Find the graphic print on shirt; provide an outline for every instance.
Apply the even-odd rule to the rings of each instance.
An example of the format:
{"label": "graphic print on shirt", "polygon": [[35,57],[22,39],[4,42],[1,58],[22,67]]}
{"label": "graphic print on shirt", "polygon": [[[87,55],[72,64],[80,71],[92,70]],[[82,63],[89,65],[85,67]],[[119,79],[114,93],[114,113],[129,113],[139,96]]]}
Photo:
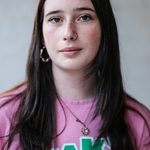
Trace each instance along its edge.
{"label": "graphic print on shirt", "polygon": [[91,137],[81,137],[80,140],[80,148],[77,147],[75,143],[65,143],[62,147],[61,149],[57,148],[53,148],[50,150],[111,150],[110,144],[107,143],[109,142],[105,141],[107,140],[103,138],[99,139],[95,144],[93,138]]}

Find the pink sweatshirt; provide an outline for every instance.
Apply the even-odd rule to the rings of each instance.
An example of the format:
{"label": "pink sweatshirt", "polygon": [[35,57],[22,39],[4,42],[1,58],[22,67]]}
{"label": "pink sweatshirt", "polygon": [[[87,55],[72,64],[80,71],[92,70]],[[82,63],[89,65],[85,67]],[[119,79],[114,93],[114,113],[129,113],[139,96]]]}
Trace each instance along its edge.
{"label": "pink sweatshirt", "polygon": [[[64,99],[66,105],[65,105],[63,104],[66,116],[65,116],[62,108],[58,100],[56,105],[57,107],[57,134],[61,133],[53,142],[51,150],[88,150],[92,149],[90,148],[93,144],[98,135],[98,126],[101,122],[101,118],[100,116],[91,121],[93,112],[94,111],[95,101],[92,99],[89,99],[85,100],[75,101],[69,100],[65,100]],[[139,104],[128,99],[126,103],[130,106],[132,106],[137,110],[144,116],[145,120],[137,113],[133,111],[129,110],[127,111],[126,118],[127,123],[131,126],[131,130],[132,129],[135,136],[135,141],[138,148],[138,150],[150,150],[150,143],[147,142],[150,140],[150,133],[148,129],[149,127],[150,129],[150,115],[149,111]],[[18,101],[13,101],[11,102],[0,109],[0,137],[9,134],[10,124],[12,117],[12,116],[17,109],[18,105]],[[109,141],[109,137],[107,140],[103,138],[101,138],[100,140],[99,138],[98,146],[94,148],[96,149],[94,150],[110,150],[111,148],[111,144]],[[77,122],[75,117],[72,114],[65,106],[69,107],[75,116],[83,122],[84,122],[90,131],[89,135],[88,136],[84,136],[81,131],[81,129],[83,126],[81,123]],[[18,145],[19,145],[19,138],[17,134],[11,146],[10,150],[16,150]],[[1,150],[7,138],[0,138],[0,150]],[[0,105],[4,100],[5,102],[5,98],[0,98]],[[148,124],[144,123],[146,119]],[[64,130],[62,133],[60,131]],[[66,120],[66,125],[65,123]]]}

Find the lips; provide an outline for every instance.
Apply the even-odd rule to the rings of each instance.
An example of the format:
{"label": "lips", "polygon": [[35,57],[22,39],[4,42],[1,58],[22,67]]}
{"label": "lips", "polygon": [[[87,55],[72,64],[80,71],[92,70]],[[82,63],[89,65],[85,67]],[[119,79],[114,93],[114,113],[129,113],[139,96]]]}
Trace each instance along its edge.
{"label": "lips", "polygon": [[83,48],[75,47],[66,47],[64,48],[59,50],[59,52],[63,54],[65,56],[71,58],[69,57],[73,58],[71,57],[76,57],[80,52],[82,49]]}
{"label": "lips", "polygon": [[59,52],[70,52],[81,51],[82,49],[83,48],[73,47],[65,47],[67,48],[60,49]]}

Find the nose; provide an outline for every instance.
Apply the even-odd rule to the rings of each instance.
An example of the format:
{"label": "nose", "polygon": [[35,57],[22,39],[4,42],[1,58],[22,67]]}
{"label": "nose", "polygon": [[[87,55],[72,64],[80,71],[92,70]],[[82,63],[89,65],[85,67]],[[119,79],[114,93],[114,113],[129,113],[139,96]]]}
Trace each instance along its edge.
{"label": "nose", "polygon": [[63,40],[66,41],[73,41],[77,40],[78,36],[75,25],[75,23],[71,22],[69,22],[65,24],[64,31]]}

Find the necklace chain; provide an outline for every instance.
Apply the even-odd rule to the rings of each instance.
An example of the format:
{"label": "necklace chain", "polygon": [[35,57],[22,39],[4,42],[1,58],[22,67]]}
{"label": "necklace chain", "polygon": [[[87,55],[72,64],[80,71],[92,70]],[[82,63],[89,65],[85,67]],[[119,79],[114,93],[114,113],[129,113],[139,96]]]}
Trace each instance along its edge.
{"label": "necklace chain", "polygon": [[87,116],[84,122],[79,119],[72,111],[63,100],[60,100],[68,110],[76,120],[76,122],[77,122],[83,125],[83,127],[81,129],[81,133],[85,136],[89,135],[90,131],[90,129],[86,126],[86,122],[89,117],[89,115],[93,106],[94,102],[93,100],[93,102]]}

